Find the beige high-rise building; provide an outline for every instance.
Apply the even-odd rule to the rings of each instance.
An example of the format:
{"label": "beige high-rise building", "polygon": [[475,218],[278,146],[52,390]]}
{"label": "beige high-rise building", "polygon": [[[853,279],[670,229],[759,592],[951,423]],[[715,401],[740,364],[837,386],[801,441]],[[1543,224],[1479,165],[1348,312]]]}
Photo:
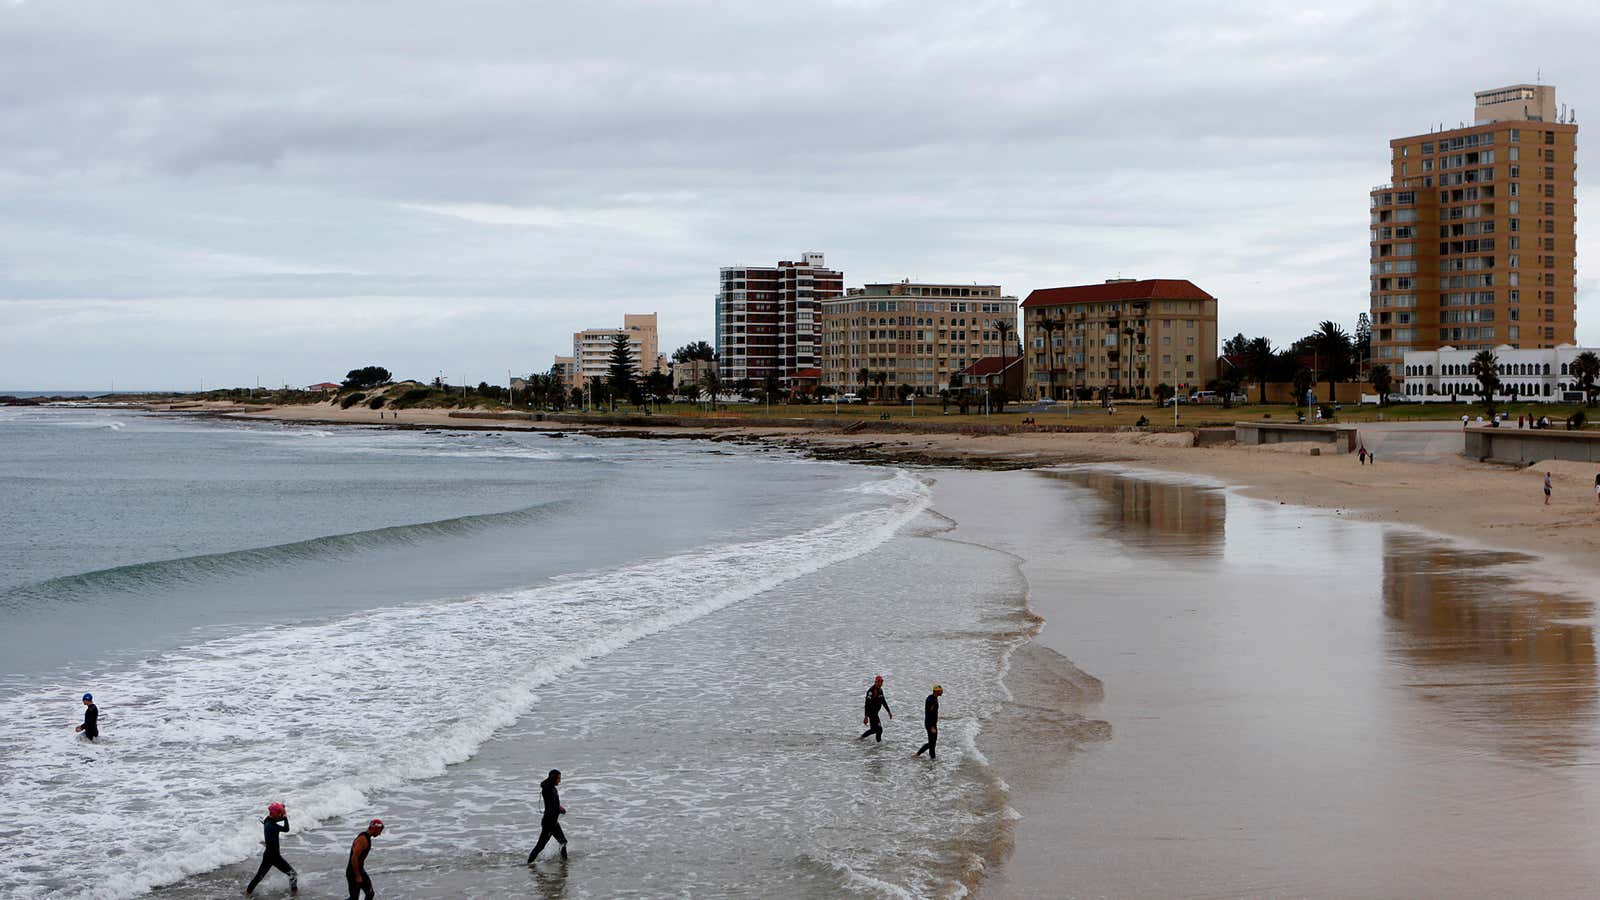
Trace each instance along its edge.
{"label": "beige high-rise building", "polygon": [[1577,127],[1556,103],[1554,86],[1521,84],[1476,93],[1474,124],[1390,140],[1391,182],[1370,191],[1372,362],[1387,365],[1403,379],[1405,353],[1449,346],[1457,349],[1548,348],[1575,342],[1575,156]]}
{"label": "beige high-rise building", "polygon": [[902,282],[866,285],[821,303],[821,383],[840,391],[876,396],[880,390],[876,384],[860,385],[860,370],[887,374],[881,392],[891,397],[901,384],[910,385],[919,395],[934,395],[950,386],[951,377],[985,356],[1016,355],[1017,297],[1004,295],[999,285]]}
{"label": "beige high-rise building", "polygon": [[660,370],[661,359],[658,349],[657,314],[625,314],[622,328],[594,328],[574,333],[571,369],[571,382],[574,387],[583,388],[591,378],[606,378],[609,373],[610,357],[615,337],[619,334],[626,334],[636,372],[641,375],[651,374]]}
{"label": "beige high-rise building", "polygon": [[1216,299],[1186,279],[1116,279],[1097,284],[1034,290],[1023,303],[1028,396],[1066,399],[1074,389],[1082,396],[1110,390],[1114,396],[1151,397],[1159,384],[1194,390],[1216,377],[1218,341]]}

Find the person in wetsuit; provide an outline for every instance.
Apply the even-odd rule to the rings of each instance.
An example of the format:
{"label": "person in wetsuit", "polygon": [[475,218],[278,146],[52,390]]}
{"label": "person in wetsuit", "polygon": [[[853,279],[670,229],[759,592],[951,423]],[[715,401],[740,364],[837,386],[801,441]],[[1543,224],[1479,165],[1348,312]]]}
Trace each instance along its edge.
{"label": "person in wetsuit", "polygon": [[267,816],[262,819],[265,849],[258,869],[245,890],[246,896],[251,895],[270,869],[275,868],[285,873],[289,879],[291,893],[298,893],[297,871],[281,857],[279,845],[279,835],[290,831],[284,804],[275,802],[269,804]]}
{"label": "person in wetsuit", "polygon": [[914,754],[919,757],[923,752],[927,751],[931,759],[936,759],[937,733],[937,728],[939,713],[939,699],[942,694],[942,686],[935,684],[925,702],[925,726],[928,736],[927,742]]}
{"label": "person in wetsuit", "polygon": [[88,740],[95,741],[98,736],[98,709],[93,700],[92,694],[84,693],[82,699],[85,709],[83,722],[74,731],[82,733]]}
{"label": "person in wetsuit", "polygon": [[372,839],[383,833],[384,825],[380,819],[373,818],[366,829],[355,837],[352,843],[346,870],[346,876],[349,893],[348,900],[358,900],[362,894],[369,900],[375,895],[371,880],[365,869],[365,860],[372,847]]}
{"label": "person in wetsuit", "polygon": [[879,713],[880,709],[885,712],[893,719],[892,711],[889,707],[883,692],[883,676],[878,675],[866,693],[863,723],[870,727],[857,739],[861,740],[874,733],[878,742],[882,741],[883,729],[879,719]]}
{"label": "person in wetsuit", "polygon": [[552,769],[540,784],[543,807],[540,835],[527,860],[531,866],[552,837],[559,843],[561,859],[567,859],[567,841],[559,823],[559,816],[565,813],[565,808],[561,805],[557,788],[562,776],[560,770]]}

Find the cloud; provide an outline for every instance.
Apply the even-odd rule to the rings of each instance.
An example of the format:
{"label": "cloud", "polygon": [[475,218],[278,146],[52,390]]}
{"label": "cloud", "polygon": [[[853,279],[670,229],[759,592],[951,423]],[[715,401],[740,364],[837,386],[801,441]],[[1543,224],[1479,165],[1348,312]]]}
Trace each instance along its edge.
{"label": "cloud", "polygon": [[[155,8],[98,0],[0,6],[0,321],[28,326],[0,328],[0,389],[105,384],[107,373],[137,371],[145,387],[191,384],[199,367],[211,382],[251,382],[265,359],[310,382],[380,354],[392,370],[482,367],[474,378],[545,367],[576,329],[642,310],[661,313],[665,347],[710,336],[717,268],[823,250],[851,284],[905,277],[998,281],[1012,292],[1123,275],[1188,277],[1222,297],[1223,332],[1265,333],[1281,344],[1329,315],[1351,324],[1367,302],[1366,190],[1387,177],[1387,139],[1468,117],[1472,90],[1543,74],[1576,106],[1597,72],[1585,38],[1600,22],[1588,4],[1547,7],[1557,32],[1484,3],[1292,5],[1236,0],[1090,6],[1028,0],[748,3],[725,0],[548,4],[487,0],[445,5],[393,0],[216,4],[179,0]],[[1582,325],[1597,282],[1580,272],[1580,334],[1600,341],[1600,327]],[[1396,59],[1425,65],[1429,78],[1396,78]],[[1485,53],[1480,22],[1497,21],[1494,54]],[[1580,234],[1580,260],[1600,248]]]}

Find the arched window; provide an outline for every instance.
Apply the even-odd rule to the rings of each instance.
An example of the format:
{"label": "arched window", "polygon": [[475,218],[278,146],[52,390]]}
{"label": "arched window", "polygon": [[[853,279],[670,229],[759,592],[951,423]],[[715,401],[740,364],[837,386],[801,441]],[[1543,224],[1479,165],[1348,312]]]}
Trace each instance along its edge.
{"label": "arched window", "polygon": [[1551,374],[1551,365],[1548,363],[1543,363],[1543,374],[1547,376]]}
{"label": "arched window", "polygon": [[1568,369],[1568,364],[1563,362],[1560,366],[1560,374],[1564,376],[1569,374]]}

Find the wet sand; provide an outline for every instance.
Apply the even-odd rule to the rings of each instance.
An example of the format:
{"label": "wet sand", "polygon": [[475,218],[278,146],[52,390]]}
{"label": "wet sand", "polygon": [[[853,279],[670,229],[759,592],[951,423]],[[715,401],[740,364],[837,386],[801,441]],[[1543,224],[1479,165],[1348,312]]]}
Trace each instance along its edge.
{"label": "wet sand", "polygon": [[1473,896],[1587,892],[1600,874],[1593,810],[1600,795],[1593,592],[1557,567],[1514,552],[1473,550],[1426,533],[1260,501],[1214,488],[1157,483],[1100,472],[951,473],[940,474],[935,508],[961,523],[953,534],[1022,556],[1032,610],[1045,620],[1034,647],[1013,659],[1011,713],[986,734],[982,744],[1012,789],[1014,854],[981,891],[992,897],[1213,896]]}

